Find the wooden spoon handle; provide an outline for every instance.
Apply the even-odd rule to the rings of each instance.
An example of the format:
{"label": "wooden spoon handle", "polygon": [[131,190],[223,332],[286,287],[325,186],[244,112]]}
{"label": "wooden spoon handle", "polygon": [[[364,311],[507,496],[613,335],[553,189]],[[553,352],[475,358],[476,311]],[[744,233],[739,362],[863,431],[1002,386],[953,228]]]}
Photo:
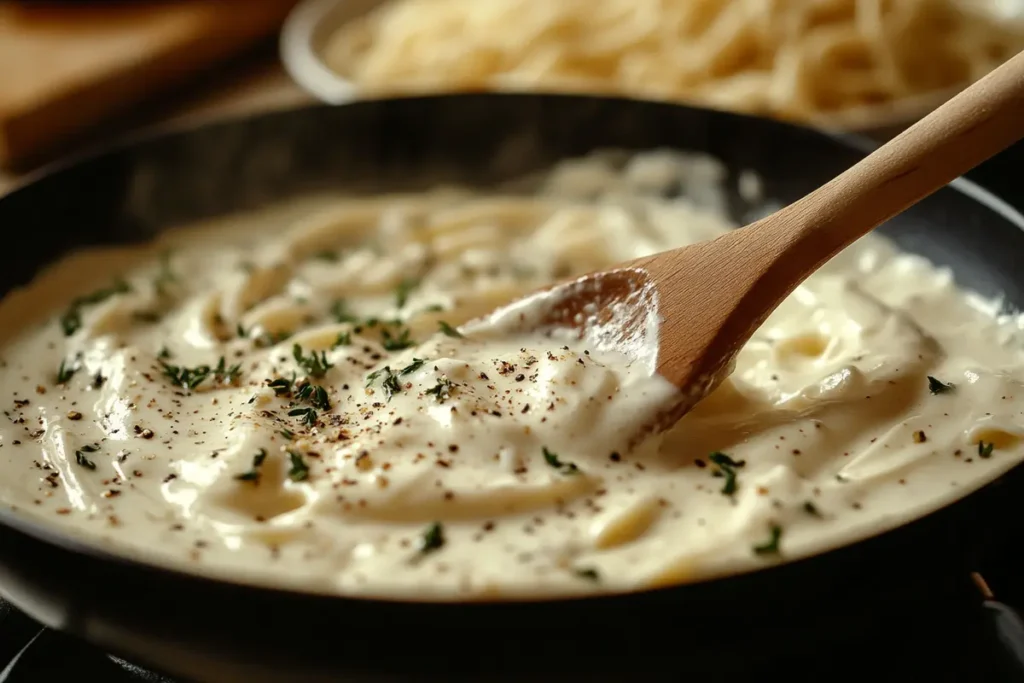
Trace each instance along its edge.
{"label": "wooden spoon handle", "polygon": [[791,278],[798,272],[810,273],[839,251],[880,224],[937,190],[963,173],[1024,137],[1024,52],[1021,52],[827,184],[768,218],[749,227],[774,233],[761,235],[772,243],[778,259],[777,267]]}

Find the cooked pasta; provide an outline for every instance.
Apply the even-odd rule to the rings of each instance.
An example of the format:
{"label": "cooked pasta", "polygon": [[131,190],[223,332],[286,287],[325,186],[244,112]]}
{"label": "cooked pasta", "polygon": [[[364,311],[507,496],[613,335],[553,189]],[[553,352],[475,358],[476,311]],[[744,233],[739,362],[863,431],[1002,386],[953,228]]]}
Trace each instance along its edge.
{"label": "cooked pasta", "polygon": [[328,65],[368,91],[518,89],[613,93],[675,100],[802,121],[831,121],[853,125],[901,109],[909,110],[975,80],[1024,47],[1024,25],[1010,20],[998,21],[991,1],[937,0],[392,0],[368,15],[342,26],[328,41],[323,55]]}

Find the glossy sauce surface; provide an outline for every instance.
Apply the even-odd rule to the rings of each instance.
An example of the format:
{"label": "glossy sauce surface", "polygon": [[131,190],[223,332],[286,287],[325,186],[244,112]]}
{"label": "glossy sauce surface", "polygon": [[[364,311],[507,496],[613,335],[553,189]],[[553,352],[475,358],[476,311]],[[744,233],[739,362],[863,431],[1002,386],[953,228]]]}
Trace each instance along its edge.
{"label": "glossy sauce surface", "polygon": [[[7,506],[112,550],[197,572],[318,592],[451,599],[561,595],[688,582],[806,556],[900,525],[967,494],[1017,464],[1024,456],[1019,321],[957,288],[950,274],[873,236],[857,243],[793,293],[741,352],[733,376],[670,431],[629,450],[629,436],[652,416],[672,388],[637,364],[555,335],[458,326],[551,281],[719,234],[731,227],[721,210],[721,168],[712,160],[653,152],[626,159],[610,153],[562,164],[529,196],[441,189],[424,195],[314,199],[170,233],[149,248],[89,251],[70,256],[0,303],[0,402],[0,497]],[[756,179],[746,178],[742,189],[756,194]]]}

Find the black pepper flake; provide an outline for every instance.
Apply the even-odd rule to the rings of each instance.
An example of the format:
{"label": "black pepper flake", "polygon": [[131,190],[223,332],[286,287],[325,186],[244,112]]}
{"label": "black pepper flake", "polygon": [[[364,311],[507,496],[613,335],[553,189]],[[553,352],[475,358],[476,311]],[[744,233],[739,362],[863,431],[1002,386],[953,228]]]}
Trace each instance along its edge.
{"label": "black pepper flake", "polygon": [[80,466],[90,470],[96,470],[97,468],[96,464],[86,456],[82,450],[76,450],[75,455],[76,463]]}
{"label": "black pepper flake", "polygon": [[918,444],[923,443],[927,441],[927,436],[923,430],[918,430],[913,432],[912,437],[914,443]]}

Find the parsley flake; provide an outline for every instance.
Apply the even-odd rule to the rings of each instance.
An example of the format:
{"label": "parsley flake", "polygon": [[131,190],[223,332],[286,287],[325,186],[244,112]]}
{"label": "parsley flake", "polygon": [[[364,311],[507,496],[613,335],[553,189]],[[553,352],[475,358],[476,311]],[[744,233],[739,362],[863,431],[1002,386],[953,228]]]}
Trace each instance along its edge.
{"label": "parsley flake", "polygon": [[65,336],[70,336],[80,329],[83,324],[81,314],[84,307],[100,303],[115,295],[131,291],[131,286],[123,280],[118,279],[111,286],[74,299],[67,310],[60,318],[60,325]]}
{"label": "parsley flake", "polygon": [[462,338],[465,336],[457,329],[445,321],[438,321],[439,330],[448,337],[458,338]]}
{"label": "parsley flake", "polygon": [[777,524],[770,527],[770,539],[761,544],[752,547],[753,552],[758,555],[774,555],[780,553],[780,542],[783,531],[781,527]]}
{"label": "parsley flake", "polygon": [[307,401],[320,410],[326,411],[330,410],[331,406],[327,392],[322,386],[306,384],[299,391],[296,395],[296,399]]}
{"label": "parsley flake", "polygon": [[62,360],[57,371],[56,382],[58,385],[62,384],[66,384],[79,369],[77,363],[67,364],[66,360]]}
{"label": "parsley flake", "polygon": [[292,450],[288,450],[291,466],[288,475],[289,479],[295,482],[299,482],[307,480],[309,476],[309,468],[302,455]]}
{"label": "parsley flake", "polygon": [[304,408],[301,407],[290,410],[287,414],[292,417],[301,416],[300,422],[308,427],[312,427],[316,426],[319,416],[316,410],[312,408]]}
{"label": "parsley flake", "polygon": [[551,451],[546,447],[542,447],[542,454],[545,461],[549,466],[560,470],[562,474],[569,475],[580,473],[578,466],[574,463],[564,462],[559,459],[558,455]]}
{"label": "parsley flake", "polygon": [[978,456],[983,459],[987,459],[991,457],[995,446],[994,442],[987,443],[982,440],[979,440],[978,445]]}
{"label": "parsley flake", "polygon": [[334,301],[331,306],[331,314],[338,323],[354,323],[358,321],[357,317],[349,312],[344,301],[339,299]]}
{"label": "parsley flake", "polygon": [[384,376],[381,385],[385,393],[387,400],[390,401],[394,395],[401,392],[402,386],[397,375],[392,373],[390,366],[386,366],[369,374],[367,378],[366,386],[370,387],[377,378]]}
{"label": "parsley flake", "polygon": [[304,356],[302,346],[297,343],[293,345],[293,356],[296,362],[310,377],[317,378],[322,378],[333,365],[326,358],[326,352],[322,350],[318,356],[316,351],[311,351],[309,356]]}
{"label": "parsley flake", "polygon": [[252,460],[252,466],[249,471],[236,475],[235,479],[239,481],[246,481],[255,483],[259,482],[261,475],[260,469],[264,462],[267,456],[266,450],[261,448],[254,456]]}
{"label": "parsley flake", "polygon": [[400,369],[399,375],[402,376],[412,373],[419,369],[426,363],[426,359],[413,358],[412,362],[407,366],[401,370]]}
{"label": "parsley flake", "polygon": [[446,377],[442,376],[438,381],[436,385],[426,390],[426,394],[434,395],[438,403],[442,403],[451,397],[451,392],[454,386],[454,384]]}
{"label": "parsley flake", "polygon": [[397,351],[406,349],[415,346],[415,341],[410,338],[410,330],[407,328],[403,328],[398,332],[393,334],[389,329],[382,329],[382,345],[385,350],[390,351]]}
{"label": "parsley flake", "polygon": [[725,454],[720,452],[714,452],[708,458],[713,464],[717,465],[717,469],[712,472],[713,476],[720,477],[724,477],[725,481],[721,490],[722,495],[733,496],[738,488],[736,469],[741,468],[745,465],[745,461],[737,461]]}
{"label": "parsley flake", "polygon": [[420,547],[420,554],[425,555],[440,549],[446,544],[446,539],[443,528],[440,522],[434,522],[427,528],[422,537]]}

